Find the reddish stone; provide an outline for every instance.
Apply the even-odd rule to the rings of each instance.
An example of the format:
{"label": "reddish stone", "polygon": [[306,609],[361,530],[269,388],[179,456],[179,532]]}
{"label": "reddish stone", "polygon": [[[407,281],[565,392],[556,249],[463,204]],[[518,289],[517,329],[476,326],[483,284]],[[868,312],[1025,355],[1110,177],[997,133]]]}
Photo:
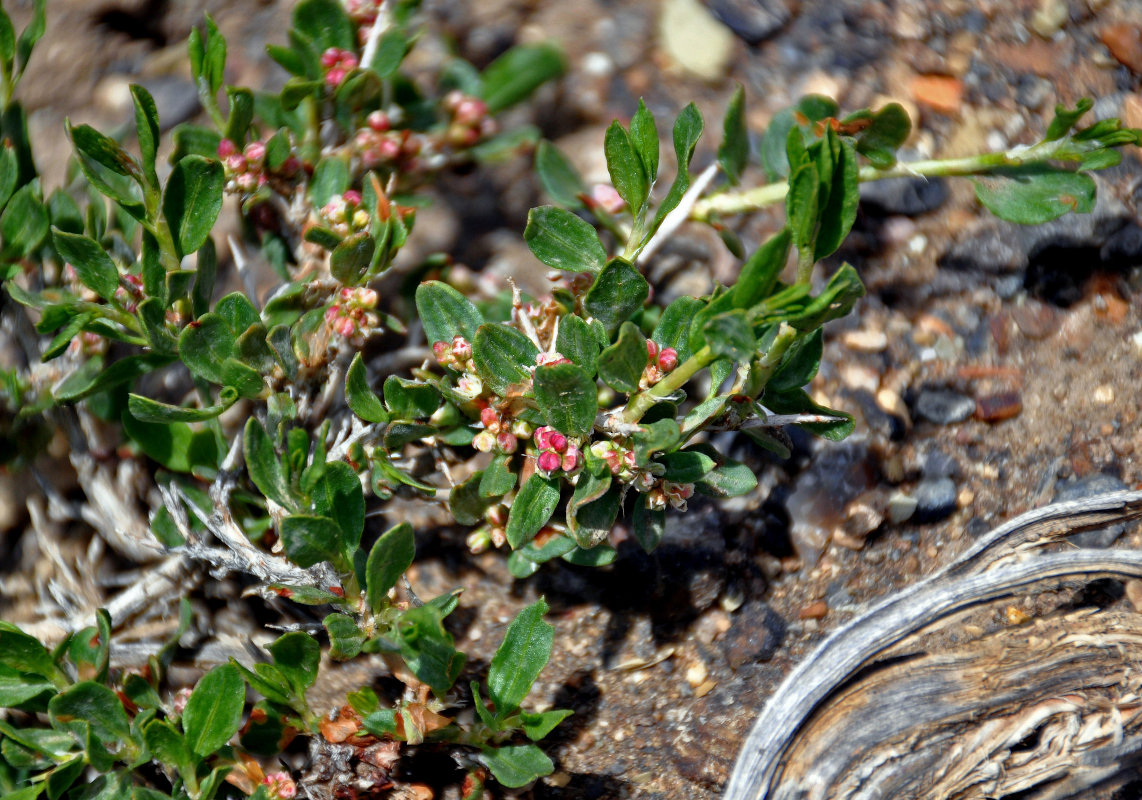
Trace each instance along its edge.
{"label": "reddish stone", "polygon": [[1114,58],[1131,70],[1136,73],[1142,74],[1142,26],[1120,23],[1106,26],[1101,32],[1100,37],[1103,43],[1107,46]]}
{"label": "reddish stone", "polygon": [[1017,416],[1022,410],[1022,404],[1021,395],[1017,392],[1002,392],[994,394],[986,395],[977,399],[975,415],[977,419],[989,422],[997,422]]}

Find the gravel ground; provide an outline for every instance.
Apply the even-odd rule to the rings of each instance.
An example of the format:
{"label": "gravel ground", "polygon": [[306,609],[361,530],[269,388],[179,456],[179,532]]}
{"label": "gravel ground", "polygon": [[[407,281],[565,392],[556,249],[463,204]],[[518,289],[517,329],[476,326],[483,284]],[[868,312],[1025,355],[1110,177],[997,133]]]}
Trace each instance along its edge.
{"label": "gravel ground", "polygon": [[[817,399],[857,415],[857,433],[841,446],[794,435],[794,458],[780,463],[739,442],[731,446],[760,472],[759,492],[718,506],[695,502],[688,516],[672,518],[663,547],[649,558],[626,541],[613,568],[591,571],[560,564],[513,584],[499,554],[467,557],[461,531],[424,529],[411,583],[425,593],[466,586],[455,629],[460,647],[486,662],[514,612],[541,593],[552,604],[558,649],[533,698],[577,712],[551,742],[559,771],[524,794],[538,798],[717,798],[753,718],[784,674],[829,631],[874,599],[929,574],[982,533],[1017,514],[1055,499],[1142,483],[1137,391],[1142,373],[1142,235],[1137,212],[1142,166],[1131,156],[1102,177],[1096,212],[1025,231],[982,214],[967,182],[904,181],[868,189],[854,235],[825,271],[847,259],[857,266],[870,291],[851,317],[827,329],[824,367],[811,388]],[[1142,126],[1142,5],[1111,0],[900,0],[883,4],[852,0],[663,0],[483,0],[466,4],[427,0],[432,29],[424,59],[448,43],[479,65],[515,42],[557,39],[569,53],[570,73],[514,118],[538,123],[591,179],[605,179],[601,134],[613,117],[628,118],[641,95],[663,123],[693,99],[714,132],[735,81],[746,85],[751,129],[759,132],[773,113],[808,91],[832,94],[847,109],[898,99],[913,113],[917,129],[907,146],[914,157],[954,156],[1031,141],[1045,129],[1055,103],[1095,96],[1097,113]],[[86,1],[50,3],[50,28],[23,89],[49,181],[62,175],[62,118],[110,129],[128,119],[125,84],[143,78],[170,122],[196,113],[182,54],[187,27],[209,8],[231,41],[230,80],[265,86],[276,79],[262,52],[265,41],[283,39],[288,3],[125,3],[96,10]],[[462,177],[441,188],[446,200],[418,222],[425,248],[450,250],[470,266],[497,274],[541,275],[519,238],[527,209],[542,200],[523,163],[496,168],[484,184]],[[732,280],[735,264],[715,237],[685,232],[653,269],[656,291],[667,296],[707,291],[714,281]],[[748,247],[781,223],[773,211],[737,221]],[[700,144],[696,168],[710,162],[716,134]],[[1117,544],[1142,547],[1142,531],[1119,535]]]}

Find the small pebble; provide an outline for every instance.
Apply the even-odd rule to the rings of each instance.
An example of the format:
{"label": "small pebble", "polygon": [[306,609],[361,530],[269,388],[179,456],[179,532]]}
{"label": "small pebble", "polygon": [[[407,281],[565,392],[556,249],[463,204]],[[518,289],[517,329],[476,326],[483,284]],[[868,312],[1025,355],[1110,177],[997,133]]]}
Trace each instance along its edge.
{"label": "small pebble", "polygon": [[883,331],[869,330],[846,331],[840,339],[846,348],[859,352],[870,353],[882,352],[888,345],[888,337]]}
{"label": "small pebble", "polygon": [[828,611],[828,605],[824,600],[820,600],[803,607],[798,614],[800,620],[820,619],[827,615]]}
{"label": "small pebble", "polygon": [[691,663],[688,667],[685,674],[686,681],[692,689],[695,689],[706,681],[708,677],[708,669],[706,665],[703,661],[698,660]]}
{"label": "small pebble", "polygon": [[1113,388],[1108,385],[1104,384],[1095,388],[1092,394],[1092,399],[1096,404],[1103,405],[1108,405],[1114,402],[1115,394]]}
{"label": "small pebble", "polygon": [[954,114],[958,112],[962,104],[964,84],[958,78],[941,75],[918,75],[912,79],[910,88],[913,99],[918,103],[929,107],[937,111],[949,114]]}
{"label": "small pebble", "polygon": [[893,523],[901,523],[910,519],[913,515],[918,505],[916,499],[902,492],[896,492],[889,498],[888,505],[888,514]]}
{"label": "small pebble", "polygon": [[1142,74],[1142,28],[1134,24],[1120,23],[1104,27],[1100,34],[1100,38],[1110,51],[1114,58],[1133,72]]}
{"label": "small pebble", "polygon": [[975,418],[989,422],[997,422],[1012,418],[1020,414],[1022,410],[1022,401],[1020,393],[1011,391],[985,395],[976,400]]}
{"label": "small pebble", "polygon": [[957,503],[959,507],[966,507],[971,505],[975,498],[975,494],[973,490],[967,487],[961,489],[957,496]]}
{"label": "small pebble", "polygon": [[917,398],[915,406],[916,413],[922,418],[937,424],[951,424],[963,421],[970,417],[976,410],[976,404],[973,399],[954,391],[945,389],[923,389]]}
{"label": "small pebble", "polygon": [[694,688],[693,690],[695,697],[703,697],[716,687],[716,682],[712,680],[707,680],[700,685]]}
{"label": "small pebble", "polygon": [[951,478],[924,479],[915,488],[912,494],[917,504],[912,518],[913,522],[922,523],[939,521],[951,515],[957,509],[957,490],[954,482]]}
{"label": "small pebble", "polygon": [[1131,579],[1125,582],[1125,593],[1127,598],[1137,613],[1142,613],[1142,580],[1136,579]]}

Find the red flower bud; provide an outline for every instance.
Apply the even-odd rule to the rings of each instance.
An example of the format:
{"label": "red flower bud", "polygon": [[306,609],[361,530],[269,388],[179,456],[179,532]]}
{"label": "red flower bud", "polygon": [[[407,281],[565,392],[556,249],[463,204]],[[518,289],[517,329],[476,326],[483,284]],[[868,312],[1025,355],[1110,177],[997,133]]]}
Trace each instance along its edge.
{"label": "red flower bud", "polygon": [[237,148],[235,143],[229,139],[222,139],[217,148],[217,154],[222,160],[237,153]]}
{"label": "red flower bud", "polygon": [[550,448],[559,453],[563,452],[567,449],[568,443],[566,437],[562,434],[558,432],[554,432],[550,434],[549,441]]}
{"label": "red flower bud", "polygon": [[540,471],[550,473],[560,469],[561,463],[561,459],[559,455],[549,450],[540,454],[537,460],[537,467]]}
{"label": "red flower bud", "polygon": [[648,354],[648,358],[651,360],[655,359],[659,353],[659,345],[654,340],[648,339],[646,343]]}
{"label": "red flower bud", "polygon": [[663,372],[670,372],[677,366],[678,360],[677,351],[673,348],[665,348],[660,353],[657,360],[658,366]]}
{"label": "red flower bud", "polygon": [[493,425],[499,426],[500,418],[496,410],[490,407],[488,407],[481,410],[480,415],[481,422],[487,429],[491,429]]}

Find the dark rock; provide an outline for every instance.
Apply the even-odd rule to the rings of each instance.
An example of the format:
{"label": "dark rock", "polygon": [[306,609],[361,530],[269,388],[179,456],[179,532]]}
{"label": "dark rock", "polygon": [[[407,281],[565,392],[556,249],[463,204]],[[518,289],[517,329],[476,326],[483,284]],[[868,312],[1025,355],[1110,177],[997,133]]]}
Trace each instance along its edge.
{"label": "dark rock", "polygon": [[910,521],[918,523],[932,522],[941,520],[949,516],[957,509],[957,494],[956,485],[951,478],[924,479],[914,488],[912,495],[917,502],[917,507]]}
{"label": "dark rock", "polygon": [[1020,79],[1016,92],[1016,101],[1022,106],[1034,110],[1041,108],[1051,97],[1055,92],[1054,86],[1050,81],[1036,75],[1025,75]]}
{"label": "dark rock", "polygon": [[948,389],[922,389],[916,399],[915,410],[919,416],[931,422],[939,424],[951,424],[963,421],[970,417],[975,412],[975,401],[971,398]]}
{"label": "dark rock", "polygon": [[786,623],[768,604],[758,601],[750,601],[735,614],[733,624],[720,642],[727,664],[735,671],[745,664],[753,662],[764,662],[772,658],[785,639]]}
{"label": "dark rock", "polygon": [[921,468],[923,476],[928,479],[952,477],[960,473],[960,465],[955,457],[938,449],[933,449],[921,455]]}
{"label": "dark rock", "polygon": [[974,517],[965,524],[965,531],[971,538],[978,538],[989,532],[993,526],[989,524],[984,520],[978,517]]}
{"label": "dark rock", "polygon": [[899,417],[889,413],[882,409],[871,392],[865,389],[856,389],[844,393],[859,406],[860,413],[870,431],[892,440],[899,440],[903,438],[906,432],[905,421]]}
{"label": "dark rock", "polygon": [[1137,264],[1142,254],[1142,228],[1134,222],[1125,226],[1107,239],[1100,249],[1099,256],[1104,263],[1115,266],[1123,266]]}
{"label": "dark rock", "polygon": [[861,185],[860,190],[862,206],[866,211],[876,210],[885,215],[917,216],[934,210],[946,201],[949,193],[945,180],[937,178],[895,178],[885,180],[868,182]]}
{"label": "dark rock", "polygon": [[756,45],[769,38],[789,22],[792,16],[786,0],[712,0],[709,6],[711,11],[740,38],[751,45]]}
{"label": "dark rock", "polygon": [[1012,230],[1014,226],[994,220],[987,220],[957,236],[951,247],[940,257],[939,264],[942,268],[972,272],[981,272],[991,274],[1002,274],[1023,271],[1027,264],[1027,255]]}
{"label": "dark rock", "polygon": [[[1058,502],[1076,500],[1109,492],[1124,490],[1130,488],[1116,477],[1105,473],[1096,473],[1086,477],[1056,485],[1054,501]],[[1125,524],[1117,524],[1102,529],[1086,531],[1069,537],[1071,542],[1080,547],[1095,548],[1109,548],[1126,528]]]}

